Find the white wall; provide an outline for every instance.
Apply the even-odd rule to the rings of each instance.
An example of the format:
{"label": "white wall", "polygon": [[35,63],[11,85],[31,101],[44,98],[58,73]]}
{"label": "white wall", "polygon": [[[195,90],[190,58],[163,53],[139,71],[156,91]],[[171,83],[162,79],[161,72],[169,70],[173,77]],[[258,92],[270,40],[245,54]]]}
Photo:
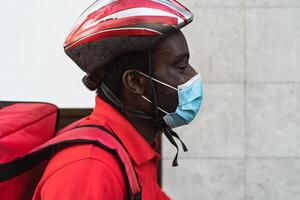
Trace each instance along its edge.
{"label": "white wall", "polygon": [[[179,167],[174,169],[170,166],[174,155],[174,149],[165,139],[163,149],[163,186],[167,193],[175,199],[228,200],[300,200],[300,100],[300,39],[300,0],[182,0],[195,14],[195,21],[184,29],[191,50],[191,63],[202,75],[204,82],[205,99],[202,112],[190,126],[178,129],[178,132],[189,148],[189,152],[180,154]],[[93,107],[93,93],[84,88],[80,80],[84,74],[63,52],[63,43],[73,24],[84,8],[91,4],[93,0],[23,0],[7,1],[1,0],[0,10],[1,39],[0,57],[1,74],[0,85],[0,99],[19,100],[38,100],[54,102],[62,107]]]}
{"label": "white wall", "polygon": [[85,75],[65,54],[63,48],[63,44],[66,37],[70,31],[76,20],[83,10],[91,4],[94,0],[53,0],[49,1],[43,0],[21,0],[7,1],[1,0],[0,13],[0,36],[1,40],[0,57],[0,71],[1,75],[0,82],[0,100],[23,100],[46,101],[54,103],[61,107],[74,107],[78,108],[85,107],[90,107],[94,105],[94,93],[87,90],[80,80]]}

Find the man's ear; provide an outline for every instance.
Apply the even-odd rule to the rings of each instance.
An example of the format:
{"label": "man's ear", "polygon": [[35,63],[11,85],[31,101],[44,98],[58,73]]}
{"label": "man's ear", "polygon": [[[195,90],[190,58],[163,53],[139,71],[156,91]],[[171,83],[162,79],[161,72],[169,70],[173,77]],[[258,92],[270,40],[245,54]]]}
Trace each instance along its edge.
{"label": "man's ear", "polygon": [[141,95],[144,94],[145,88],[145,78],[138,73],[134,70],[127,70],[123,75],[123,79],[122,79],[124,87],[125,88],[135,94]]}

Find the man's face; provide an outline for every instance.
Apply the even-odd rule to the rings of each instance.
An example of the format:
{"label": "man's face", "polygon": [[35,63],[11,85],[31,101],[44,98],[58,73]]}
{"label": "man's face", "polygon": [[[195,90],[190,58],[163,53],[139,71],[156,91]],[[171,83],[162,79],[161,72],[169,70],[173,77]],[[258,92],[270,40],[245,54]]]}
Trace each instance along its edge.
{"label": "man's face", "polygon": [[[188,81],[197,74],[193,67],[189,63],[189,51],[187,43],[185,38],[181,31],[177,31],[171,35],[165,40],[161,43],[153,51],[153,77],[176,88],[180,85]],[[154,81],[154,84],[157,94],[158,105],[168,112],[174,112],[178,104],[178,98],[177,91]]]}

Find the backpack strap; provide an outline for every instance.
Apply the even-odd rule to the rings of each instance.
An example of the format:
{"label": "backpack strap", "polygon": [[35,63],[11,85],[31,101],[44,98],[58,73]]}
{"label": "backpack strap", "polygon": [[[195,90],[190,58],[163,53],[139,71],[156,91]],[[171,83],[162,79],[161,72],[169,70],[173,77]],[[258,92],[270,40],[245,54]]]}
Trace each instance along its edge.
{"label": "backpack strap", "polygon": [[120,164],[122,170],[127,184],[127,192],[129,200],[141,200],[141,188],[138,179],[137,175],[126,150],[124,146],[117,136],[113,133],[107,130],[105,127],[97,125],[84,125],[71,130],[59,135],[33,150],[25,156],[17,159],[9,163],[5,163],[0,165],[0,182],[7,180],[31,169],[43,161],[49,159],[63,147],[71,145],[80,144],[93,144],[113,154]]}

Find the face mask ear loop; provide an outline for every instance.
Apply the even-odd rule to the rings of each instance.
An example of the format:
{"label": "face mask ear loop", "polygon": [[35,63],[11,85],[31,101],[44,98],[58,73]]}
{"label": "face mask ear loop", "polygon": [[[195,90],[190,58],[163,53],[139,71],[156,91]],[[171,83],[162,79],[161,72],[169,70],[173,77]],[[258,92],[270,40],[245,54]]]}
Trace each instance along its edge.
{"label": "face mask ear loop", "polygon": [[145,52],[146,59],[148,64],[148,71],[150,84],[152,92],[151,102],[153,102],[152,105],[153,112],[154,116],[154,118],[157,118],[157,114],[158,110],[157,105],[157,97],[155,88],[152,78],[151,78],[153,74],[152,69],[152,64],[151,49],[150,49],[148,50],[146,51],[148,52]]}

